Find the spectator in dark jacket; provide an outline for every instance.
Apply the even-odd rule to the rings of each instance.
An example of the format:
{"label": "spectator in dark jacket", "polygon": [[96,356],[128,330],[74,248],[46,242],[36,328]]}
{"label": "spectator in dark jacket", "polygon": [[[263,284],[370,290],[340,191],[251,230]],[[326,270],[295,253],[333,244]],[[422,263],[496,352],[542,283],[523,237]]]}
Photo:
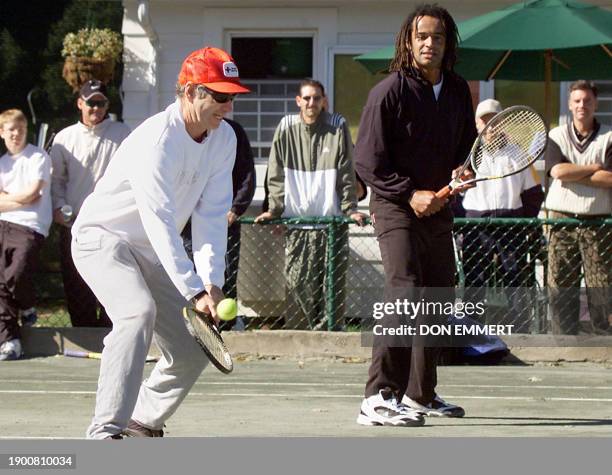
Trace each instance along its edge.
{"label": "spectator in dark jacket", "polygon": [[[446,199],[437,198],[435,192],[447,184],[452,175],[465,160],[476,135],[471,95],[466,81],[454,73],[458,36],[455,22],[447,11],[436,5],[420,5],[409,15],[397,37],[395,57],[391,64],[391,73],[371,90],[362,114],[355,151],[355,169],[371,190],[370,209],[381,252],[385,277],[385,301],[390,302],[432,294],[434,287],[448,303],[454,301],[455,266],[452,241],[453,216]],[[438,348],[420,344],[411,347],[404,341],[375,336],[365,396],[357,422],[364,425],[418,426],[424,423],[423,414],[461,418],[465,413],[461,407],[444,401],[436,392]],[[395,325],[403,321],[399,313],[386,316],[382,325]],[[418,322],[424,315],[415,315]]]}
{"label": "spectator in dark jacket", "polygon": [[[232,120],[224,119],[233,129],[237,138],[236,160],[232,171],[233,191],[233,197],[232,206],[227,215],[228,227],[228,237],[226,257],[225,283],[222,290],[226,298],[237,298],[237,281],[240,252],[240,246],[241,226],[238,218],[245,213],[253,198],[255,190],[255,171],[253,154],[248,137],[241,125]],[[189,222],[182,233],[189,255],[191,255],[191,229]],[[244,329],[244,323],[239,316],[234,323],[236,329]]]}

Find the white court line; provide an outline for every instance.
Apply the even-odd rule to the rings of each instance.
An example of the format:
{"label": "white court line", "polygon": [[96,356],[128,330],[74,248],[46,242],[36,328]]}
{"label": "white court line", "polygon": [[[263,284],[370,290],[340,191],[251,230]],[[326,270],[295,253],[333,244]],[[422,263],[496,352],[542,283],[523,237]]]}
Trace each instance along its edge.
{"label": "white court line", "polygon": [[57,394],[59,395],[63,394],[72,395],[95,395],[97,391],[76,391],[44,390],[0,390],[0,394],[36,394],[34,395],[41,394],[41,395],[48,394],[53,395]]}
{"label": "white court line", "polygon": [[[363,387],[365,383],[320,383],[314,382],[310,383],[306,382],[238,382],[234,381],[222,382],[217,381],[215,382],[197,382],[194,386],[264,386],[273,387],[277,386],[296,387]],[[545,389],[568,390],[612,390],[612,386],[568,386],[546,385],[489,385],[467,384],[439,384],[438,387],[443,388],[466,388],[470,389],[474,388],[497,389]],[[0,383],[49,384],[97,384],[98,380],[44,380],[22,379],[0,379]]]}
{"label": "white court line", "polygon": [[85,437],[65,437],[35,436],[0,436],[0,440],[14,440],[12,439],[19,440],[86,440]]}
{"label": "white court line", "polygon": [[557,390],[566,389],[574,389],[578,390],[587,389],[591,390],[595,389],[600,390],[612,390],[612,386],[568,386],[546,385],[469,385],[447,384],[439,384],[438,387],[457,388],[478,388],[495,389],[497,388],[502,389],[506,388],[515,389],[559,389]]}
{"label": "white court line", "polygon": [[[210,393],[190,392],[188,396],[223,397],[266,397],[289,398],[297,399],[304,398],[308,399],[317,398],[327,398],[336,399],[341,398],[362,399],[363,395],[345,394],[318,394],[288,393]],[[445,398],[452,399],[473,399],[496,400],[557,401],[588,402],[612,402],[612,398],[575,398],[534,396],[463,396],[445,395]],[[46,395],[95,395],[95,391],[75,391],[21,390],[0,390],[0,394],[23,394]]]}

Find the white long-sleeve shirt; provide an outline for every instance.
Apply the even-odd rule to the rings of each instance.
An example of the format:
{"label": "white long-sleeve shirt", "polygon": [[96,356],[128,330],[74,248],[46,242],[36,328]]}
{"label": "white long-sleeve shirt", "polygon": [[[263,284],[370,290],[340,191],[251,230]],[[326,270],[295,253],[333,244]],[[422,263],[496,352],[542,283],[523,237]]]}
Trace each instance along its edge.
{"label": "white long-sleeve shirt", "polygon": [[54,210],[66,204],[71,206],[75,214],[79,212],[81,206],[86,197],[92,192],[96,184],[104,173],[113,155],[121,143],[130,133],[129,127],[122,123],[107,119],[92,127],[88,127],[79,122],[68,127],[59,132],[55,138],[50,153],[53,165],[52,183],[51,191]]}
{"label": "white long-sleeve shirt", "polygon": [[[223,121],[218,129],[210,130],[202,143],[195,142],[186,131],[178,100],[164,111],[150,118],[133,131],[118,149],[106,172],[91,195],[86,199],[72,229],[73,236],[80,241],[87,241],[89,237],[105,232],[113,233],[129,243],[154,262],[159,261],[178,290],[186,299],[190,299],[210,284],[222,287],[224,278],[227,226],[226,215],[232,203],[232,172],[236,151],[236,137],[230,125]],[[191,216],[194,256],[197,274],[184,249],[180,233]]]}

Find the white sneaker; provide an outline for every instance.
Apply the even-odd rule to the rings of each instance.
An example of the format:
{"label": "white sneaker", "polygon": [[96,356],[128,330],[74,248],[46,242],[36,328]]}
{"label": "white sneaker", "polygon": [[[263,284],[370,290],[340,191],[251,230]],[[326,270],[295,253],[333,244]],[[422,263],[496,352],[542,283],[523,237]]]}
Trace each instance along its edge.
{"label": "white sneaker", "polygon": [[381,390],[379,393],[364,399],[361,405],[361,410],[356,422],[361,425],[372,426],[387,426],[410,427],[415,427],[424,425],[424,417],[419,413],[398,402],[394,395],[390,395],[385,399]]}
{"label": "white sneaker", "polygon": [[14,340],[7,341],[0,345],[0,361],[7,361],[18,360],[22,355],[22,350],[21,343],[19,339],[12,339]]}
{"label": "white sneaker", "polygon": [[402,399],[402,404],[407,406],[427,416],[442,417],[454,417],[459,418],[464,416],[465,412],[463,408],[457,405],[450,404],[437,395],[432,402],[425,406],[411,399],[405,394]]}

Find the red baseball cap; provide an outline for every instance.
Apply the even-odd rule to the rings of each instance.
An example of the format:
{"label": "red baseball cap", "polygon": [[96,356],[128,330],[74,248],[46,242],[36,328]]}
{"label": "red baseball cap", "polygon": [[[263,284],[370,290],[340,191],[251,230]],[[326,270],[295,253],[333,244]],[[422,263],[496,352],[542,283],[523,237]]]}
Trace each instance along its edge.
{"label": "red baseball cap", "polygon": [[250,93],[249,89],[245,87],[240,83],[238,70],[231,56],[223,50],[212,47],[205,47],[205,48],[194,51],[187,56],[183,63],[178,78],[179,85],[184,85],[189,82],[196,84],[201,84],[216,92],[233,94],[240,93]]}

